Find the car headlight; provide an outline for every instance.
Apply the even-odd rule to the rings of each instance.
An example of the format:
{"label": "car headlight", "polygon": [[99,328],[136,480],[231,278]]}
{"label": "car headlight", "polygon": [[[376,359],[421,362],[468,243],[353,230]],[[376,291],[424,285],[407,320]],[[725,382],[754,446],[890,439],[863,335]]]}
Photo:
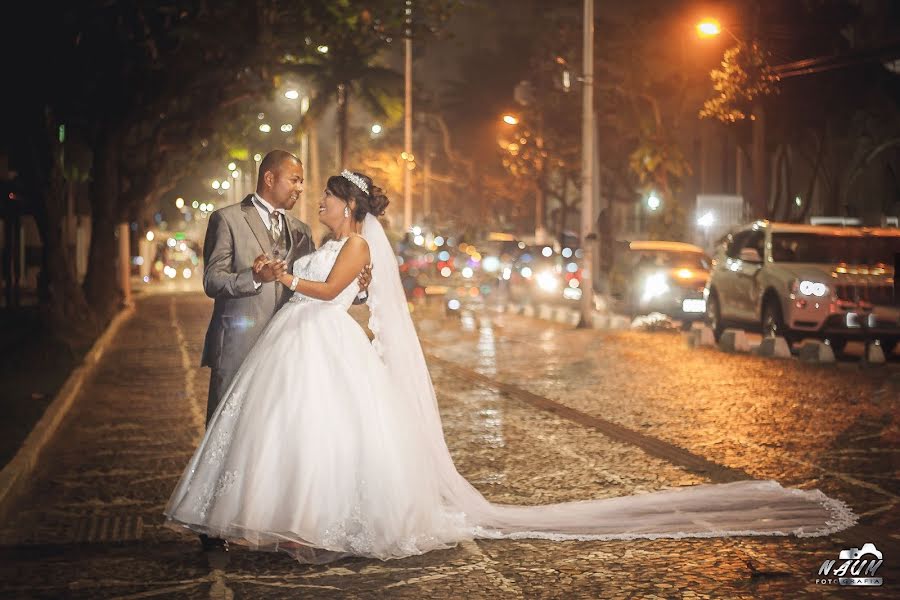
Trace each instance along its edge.
{"label": "car headlight", "polygon": [[824,297],[828,292],[828,286],[824,283],[807,280],[801,280],[798,285],[799,292],[804,295],[809,296]]}
{"label": "car headlight", "polygon": [[669,286],[664,273],[657,273],[647,277],[644,283],[644,289],[642,298],[645,302],[662,295],[669,291]]}
{"label": "car headlight", "polygon": [[558,289],[559,283],[558,278],[553,274],[549,272],[543,272],[537,275],[537,280],[538,286],[543,290],[547,292],[552,292]]}

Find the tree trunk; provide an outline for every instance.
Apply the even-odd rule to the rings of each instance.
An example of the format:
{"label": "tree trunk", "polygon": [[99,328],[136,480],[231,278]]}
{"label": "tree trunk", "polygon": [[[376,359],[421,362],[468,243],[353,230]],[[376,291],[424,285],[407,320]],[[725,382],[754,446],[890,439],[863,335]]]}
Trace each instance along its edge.
{"label": "tree trunk", "polygon": [[64,341],[76,340],[84,335],[95,333],[93,316],[77,279],[75,256],[70,250],[65,236],[66,202],[65,185],[58,161],[54,160],[48,184],[44,189],[43,202],[37,203],[38,209],[36,220],[42,243],[41,296],[41,308],[50,329]]}
{"label": "tree trunk", "polygon": [[[45,315],[44,321],[52,333],[67,342],[80,337],[86,327],[91,330],[92,316],[77,279],[75,254],[68,249],[64,233],[64,221],[66,217],[67,197],[59,146],[56,141],[56,125],[49,113],[43,113],[41,123],[46,128],[45,138],[37,137],[27,142],[27,154],[31,159],[26,163],[23,179],[28,182],[28,190],[35,195],[35,220],[42,244],[42,261],[39,284],[40,311]],[[14,225],[18,230],[18,223],[15,219]]]}
{"label": "tree trunk", "polygon": [[119,148],[119,132],[109,132],[101,141],[96,150],[94,176],[91,187],[92,215],[92,229],[88,268],[84,284],[87,300],[94,309],[102,323],[106,323],[123,301],[117,278],[117,243],[115,235],[116,217],[116,208],[119,197],[119,172],[118,168]]}

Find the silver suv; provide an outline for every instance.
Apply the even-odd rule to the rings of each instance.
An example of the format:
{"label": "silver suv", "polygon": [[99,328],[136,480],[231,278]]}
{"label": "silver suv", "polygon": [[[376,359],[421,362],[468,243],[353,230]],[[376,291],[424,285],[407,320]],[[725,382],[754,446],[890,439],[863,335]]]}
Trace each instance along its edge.
{"label": "silver suv", "polygon": [[839,353],[850,339],[879,339],[886,354],[892,350],[900,338],[900,303],[894,283],[894,273],[900,250],[900,229],[848,228],[757,221],[726,236],[715,252],[709,280],[704,291],[707,318],[717,339],[726,327],[734,325],[763,330],[763,335],[784,337],[790,344],[806,337],[825,339]]}

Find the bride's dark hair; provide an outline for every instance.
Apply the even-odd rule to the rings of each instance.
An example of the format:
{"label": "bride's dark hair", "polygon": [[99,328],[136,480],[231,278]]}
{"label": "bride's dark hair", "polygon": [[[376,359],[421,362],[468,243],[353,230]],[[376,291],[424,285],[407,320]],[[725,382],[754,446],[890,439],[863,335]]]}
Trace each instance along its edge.
{"label": "bride's dark hair", "polygon": [[340,175],[329,177],[326,187],[333,195],[349,203],[351,199],[356,200],[356,208],[353,215],[354,220],[359,222],[365,219],[366,214],[370,213],[377,217],[383,215],[390,202],[382,189],[374,185],[371,178],[363,174],[353,172],[364,181],[369,191],[365,192],[353,182]]}

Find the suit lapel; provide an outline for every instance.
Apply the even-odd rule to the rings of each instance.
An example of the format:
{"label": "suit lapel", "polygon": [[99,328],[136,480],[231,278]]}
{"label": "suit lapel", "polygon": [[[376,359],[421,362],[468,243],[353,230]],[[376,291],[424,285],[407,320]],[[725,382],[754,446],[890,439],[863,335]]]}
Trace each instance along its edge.
{"label": "suit lapel", "polygon": [[272,251],[272,243],[268,232],[252,200],[252,194],[241,203],[241,207],[248,225],[256,238],[263,252],[271,257]]}

